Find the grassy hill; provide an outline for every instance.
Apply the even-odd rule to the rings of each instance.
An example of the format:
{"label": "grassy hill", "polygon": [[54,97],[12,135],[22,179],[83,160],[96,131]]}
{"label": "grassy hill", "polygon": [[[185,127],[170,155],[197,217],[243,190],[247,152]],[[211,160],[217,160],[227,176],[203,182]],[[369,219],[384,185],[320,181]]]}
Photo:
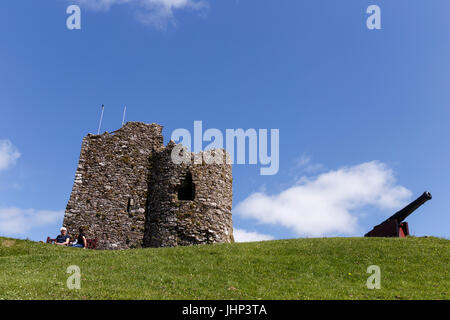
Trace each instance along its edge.
{"label": "grassy hill", "polygon": [[[410,237],[406,239],[351,238],[302,239],[171,248],[141,249],[122,251],[97,251],[68,248],[22,240],[0,238],[0,299],[449,299],[450,281],[449,269],[450,255],[450,241],[443,239]],[[66,281],[69,276],[66,272],[69,265],[80,266],[82,277],[81,290],[67,290]],[[368,265],[378,265],[381,269],[381,290],[368,290],[365,281],[371,275],[366,272]]]}

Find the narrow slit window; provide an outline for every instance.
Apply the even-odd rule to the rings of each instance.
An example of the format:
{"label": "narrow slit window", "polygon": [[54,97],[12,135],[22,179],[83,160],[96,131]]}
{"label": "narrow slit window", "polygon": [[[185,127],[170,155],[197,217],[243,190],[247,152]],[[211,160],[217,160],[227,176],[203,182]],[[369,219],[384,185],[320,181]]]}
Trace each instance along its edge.
{"label": "narrow slit window", "polygon": [[178,190],[178,200],[192,201],[195,197],[195,185],[193,182],[192,177],[192,173],[188,172],[185,179],[181,185]]}
{"label": "narrow slit window", "polygon": [[130,197],[128,200],[127,208],[127,212],[130,213],[132,202]]}

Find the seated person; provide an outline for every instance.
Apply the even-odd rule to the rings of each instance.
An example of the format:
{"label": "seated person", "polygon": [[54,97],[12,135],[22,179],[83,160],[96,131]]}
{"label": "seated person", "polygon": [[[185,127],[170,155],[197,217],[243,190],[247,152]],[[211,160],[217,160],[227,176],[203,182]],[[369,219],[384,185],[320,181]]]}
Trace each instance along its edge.
{"label": "seated person", "polygon": [[67,229],[64,227],[63,226],[60,230],[61,234],[56,237],[56,243],[57,245],[61,245],[65,246],[69,245],[70,237],[71,236],[67,235]]}
{"label": "seated person", "polygon": [[87,241],[84,232],[84,228],[82,227],[79,228],[79,233],[76,240],[76,244],[73,244],[72,247],[83,248],[85,249],[87,246]]}

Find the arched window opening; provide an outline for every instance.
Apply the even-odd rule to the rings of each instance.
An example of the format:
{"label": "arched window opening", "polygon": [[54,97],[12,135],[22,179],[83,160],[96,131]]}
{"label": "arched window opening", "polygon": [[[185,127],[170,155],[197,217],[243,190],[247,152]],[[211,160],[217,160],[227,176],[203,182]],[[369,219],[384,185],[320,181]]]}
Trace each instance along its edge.
{"label": "arched window opening", "polygon": [[195,197],[195,185],[193,182],[192,177],[192,173],[188,172],[185,179],[181,185],[178,190],[178,200],[192,201]]}

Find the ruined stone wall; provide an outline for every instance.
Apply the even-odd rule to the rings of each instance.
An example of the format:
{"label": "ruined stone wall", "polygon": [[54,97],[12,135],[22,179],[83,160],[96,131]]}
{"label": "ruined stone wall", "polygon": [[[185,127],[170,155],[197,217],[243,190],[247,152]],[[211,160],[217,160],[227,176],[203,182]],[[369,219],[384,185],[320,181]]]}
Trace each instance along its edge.
{"label": "ruined stone wall", "polygon": [[[138,247],[154,247],[184,245],[233,241],[232,216],[232,173],[230,164],[208,164],[204,162],[193,164],[194,154],[190,154],[193,161],[189,164],[176,164],[172,162],[171,152],[175,145],[172,141],[166,148],[163,144],[162,127],[156,124],[130,122],[115,132],[98,135],[89,135],[84,138],[72,193],[65,212],[64,223],[70,235],[75,236],[80,226],[87,227],[86,234],[88,238],[98,238],[98,249],[124,249]],[[180,199],[180,189],[184,191],[189,190],[187,195],[182,193]],[[192,181],[186,190],[186,180]]]}
{"label": "ruined stone wall", "polygon": [[[171,160],[171,151],[175,145],[170,143],[163,151],[154,156],[150,184],[147,221],[144,241],[144,245],[150,247],[159,247],[194,244],[233,242],[232,215],[232,173],[231,164],[225,164],[225,153],[223,164],[207,164],[203,161],[199,164],[194,164],[194,154],[190,154],[191,160],[189,164],[174,164]],[[188,178],[192,178],[193,189],[192,194],[192,199],[179,200],[179,191]]]}
{"label": "ruined stone wall", "polygon": [[88,135],[83,140],[79,163],[71,196],[66,209],[64,224],[68,229],[69,234],[75,236],[78,232],[78,226],[84,226],[88,228],[86,233],[89,238],[98,238],[98,249],[122,249],[142,246],[147,204],[148,184],[152,154],[163,148],[162,127],[156,124],[128,123],[113,134],[105,133],[101,135]]}

